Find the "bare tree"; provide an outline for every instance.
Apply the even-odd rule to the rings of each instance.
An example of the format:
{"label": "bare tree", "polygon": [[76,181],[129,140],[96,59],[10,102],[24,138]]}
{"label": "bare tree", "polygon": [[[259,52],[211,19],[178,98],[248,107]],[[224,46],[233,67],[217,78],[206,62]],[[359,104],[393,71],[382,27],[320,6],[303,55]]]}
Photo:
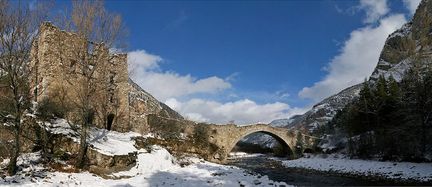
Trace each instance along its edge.
{"label": "bare tree", "polygon": [[110,79],[109,63],[113,60],[113,55],[110,55],[109,50],[113,48],[123,48],[122,38],[126,35],[126,31],[119,14],[109,12],[105,9],[103,1],[95,1],[77,0],[72,2],[72,10],[70,17],[65,16],[66,19],[59,23],[67,30],[77,33],[80,37],[91,41],[82,45],[82,49],[74,50],[73,59],[75,59],[74,65],[77,71],[78,76],[76,80],[68,82],[75,90],[77,99],[70,99],[77,110],[78,122],[80,125],[80,148],[77,159],[76,166],[80,168],[84,167],[87,148],[87,140],[88,128],[92,125],[96,118],[106,124],[107,114],[106,110],[112,101],[109,98],[113,89],[109,89]]}
{"label": "bare tree", "polygon": [[31,72],[29,65],[30,59],[29,60],[31,46],[37,32],[37,27],[46,14],[46,7],[38,5],[30,9],[27,5],[23,5],[19,2],[15,3],[11,3],[5,0],[0,0],[0,80],[0,97],[2,105],[0,108],[0,117],[10,125],[13,130],[14,141],[13,150],[7,172],[11,175],[15,174],[17,170],[17,159],[20,153],[20,137],[22,129],[22,120],[26,110],[29,108],[30,93],[29,82],[29,76]]}

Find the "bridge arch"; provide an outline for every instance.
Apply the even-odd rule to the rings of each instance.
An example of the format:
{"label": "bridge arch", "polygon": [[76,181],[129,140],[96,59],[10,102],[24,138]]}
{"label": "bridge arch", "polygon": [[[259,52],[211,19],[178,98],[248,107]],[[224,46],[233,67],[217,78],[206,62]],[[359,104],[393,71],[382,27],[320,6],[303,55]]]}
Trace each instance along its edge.
{"label": "bridge arch", "polygon": [[254,131],[249,131],[242,134],[233,139],[230,144],[226,149],[228,154],[233,150],[237,143],[241,141],[244,138],[249,135],[257,133],[260,133],[268,135],[275,139],[280,145],[282,149],[281,153],[285,154],[283,155],[276,153],[276,156],[287,157],[292,157],[294,153],[292,148],[289,144],[289,140],[286,140],[280,136],[279,136],[276,134],[266,130],[252,130]]}
{"label": "bridge arch", "polygon": [[206,138],[200,139],[202,143],[191,142],[197,146],[193,146],[189,151],[203,156],[206,160],[218,163],[226,163],[229,154],[238,142],[246,136],[255,133],[263,133],[272,137],[281,144],[286,151],[283,151],[289,159],[295,159],[302,155],[298,154],[298,144],[301,139],[302,149],[307,148],[312,148],[316,138],[311,136],[305,135],[298,131],[279,127],[275,127],[265,124],[238,125],[232,124],[223,125],[209,124],[190,124],[186,130],[185,128],[185,133],[193,135],[198,127],[202,128],[202,130]]}

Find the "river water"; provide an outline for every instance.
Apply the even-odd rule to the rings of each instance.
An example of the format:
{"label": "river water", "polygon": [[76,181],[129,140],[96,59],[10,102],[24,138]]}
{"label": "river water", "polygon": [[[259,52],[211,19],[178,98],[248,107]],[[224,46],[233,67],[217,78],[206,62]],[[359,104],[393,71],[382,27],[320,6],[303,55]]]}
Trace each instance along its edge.
{"label": "river water", "polygon": [[228,164],[232,165],[251,171],[251,172],[263,175],[267,175],[271,180],[285,182],[290,185],[301,186],[360,186],[383,185],[401,185],[396,183],[385,181],[374,181],[356,177],[339,176],[335,174],[320,172],[315,172],[308,170],[289,168],[284,167],[281,162],[276,160],[270,159],[265,156],[257,156],[255,157],[233,158],[229,160]]}

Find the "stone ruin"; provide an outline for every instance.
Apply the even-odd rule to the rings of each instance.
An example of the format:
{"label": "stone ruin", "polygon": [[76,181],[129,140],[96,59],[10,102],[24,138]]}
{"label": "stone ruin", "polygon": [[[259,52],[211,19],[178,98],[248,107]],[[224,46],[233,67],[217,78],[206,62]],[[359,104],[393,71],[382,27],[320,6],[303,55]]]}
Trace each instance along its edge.
{"label": "stone ruin", "polygon": [[[32,47],[31,54],[31,66],[33,70],[31,78],[32,86],[32,92],[34,101],[40,101],[47,98],[56,102],[70,104],[79,100],[81,78],[79,65],[86,55],[98,55],[98,62],[107,62],[102,65],[98,65],[95,74],[101,81],[97,82],[96,89],[96,97],[97,113],[93,123],[98,127],[121,132],[133,131],[142,134],[149,133],[149,126],[147,120],[147,114],[155,114],[163,117],[177,119],[183,119],[183,117],[173,110],[164,104],[158,101],[152,96],[146,92],[130,79],[128,71],[127,54],[113,54],[102,44],[98,44],[91,42],[86,39],[81,37],[74,33],[63,31],[56,27],[50,23],[43,23],[40,27],[39,34]],[[71,120],[79,118],[73,111],[67,118]]]}

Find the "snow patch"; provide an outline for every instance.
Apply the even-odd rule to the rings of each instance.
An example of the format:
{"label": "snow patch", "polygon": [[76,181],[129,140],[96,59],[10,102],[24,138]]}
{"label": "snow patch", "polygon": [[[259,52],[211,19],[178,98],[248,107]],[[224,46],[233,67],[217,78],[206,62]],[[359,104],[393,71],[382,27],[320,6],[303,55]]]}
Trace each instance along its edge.
{"label": "snow patch", "polygon": [[411,33],[411,29],[412,23],[407,23],[405,24],[399,29],[394,32],[395,33],[390,34],[387,40],[388,40],[395,37],[403,37],[407,36]]}
{"label": "snow patch", "polygon": [[56,119],[50,122],[37,122],[41,125],[47,130],[55,134],[63,134],[74,139],[74,141],[79,142],[79,141],[77,138],[76,140],[77,132],[72,129],[71,126],[67,120],[58,118],[60,119]]}
{"label": "snow patch", "polygon": [[138,158],[136,166],[132,168],[132,169],[128,171],[124,171],[112,174],[112,176],[118,177],[131,176],[135,176],[139,174],[148,174],[157,172],[161,171],[165,171],[170,168],[176,167],[175,162],[176,164],[176,159],[165,149],[161,147],[157,146],[152,146],[151,151],[150,153],[143,149],[139,150]]}
{"label": "snow patch", "polygon": [[141,135],[138,133],[132,132],[122,133],[114,131],[109,131],[105,129],[91,128],[89,133],[88,142],[94,149],[103,154],[108,155],[126,155],[130,153],[138,151],[134,146],[135,142],[133,138]]}
{"label": "snow patch", "polygon": [[[134,137],[141,136],[139,133],[134,132],[130,132],[122,133],[114,131],[110,131],[105,129],[93,128],[89,128],[87,140],[91,148],[103,154],[108,155],[126,155],[132,152],[138,151],[134,146],[135,143],[133,139]],[[39,124],[49,131],[55,134],[63,134],[70,138],[75,142],[79,143],[80,140],[79,133],[71,128],[71,126],[67,120],[63,119],[56,119],[50,122],[39,122]],[[152,134],[149,134],[144,137],[152,137]]]}
{"label": "snow patch", "polygon": [[256,153],[250,154],[252,153],[238,152],[232,152],[230,153],[229,154],[229,159],[244,158],[257,157],[264,156],[264,154]]}
{"label": "snow patch", "polygon": [[[376,69],[377,71],[372,74],[371,77],[371,78],[378,79],[381,75],[385,77],[383,78],[389,79],[387,78],[392,77],[398,82],[400,82],[404,76],[406,72],[410,67],[412,63],[410,58],[408,58],[403,60],[399,63],[394,65],[390,64],[389,63],[390,68],[388,70]],[[382,61],[381,59],[380,63]]]}

